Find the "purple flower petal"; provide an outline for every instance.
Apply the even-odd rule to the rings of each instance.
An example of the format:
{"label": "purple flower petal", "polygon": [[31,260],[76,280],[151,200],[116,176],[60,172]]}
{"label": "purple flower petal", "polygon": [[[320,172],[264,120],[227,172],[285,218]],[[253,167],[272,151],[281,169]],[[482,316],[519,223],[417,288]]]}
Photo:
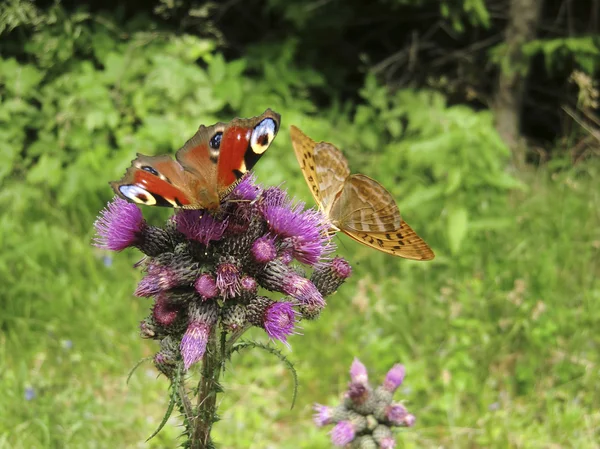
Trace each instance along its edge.
{"label": "purple flower petal", "polygon": [[395,364],[388,372],[385,379],[383,386],[387,391],[393,392],[402,384],[405,376],[405,367],[401,364]]}
{"label": "purple flower petal", "polygon": [[135,244],[140,237],[140,234],[146,225],[141,212],[137,206],[124,200],[119,197],[115,197],[101,212],[94,224],[97,236],[94,239],[94,245],[100,248],[116,251],[120,251]]}
{"label": "purple flower petal", "polygon": [[243,178],[237,185],[229,195],[228,199],[233,200],[254,201],[259,195],[261,191],[261,188],[255,184],[256,179],[254,174],[250,173]]}
{"label": "purple flower petal", "polygon": [[331,267],[333,272],[341,279],[346,279],[350,277],[352,273],[352,269],[350,265],[344,258],[340,257],[335,257],[331,262]]}
{"label": "purple flower petal", "polygon": [[190,323],[181,341],[180,347],[180,351],[183,358],[185,370],[187,370],[195,363],[201,360],[206,350],[206,348],[211,329],[207,323],[195,321]]}
{"label": "purple flower petal", "polygon": [[387,407],[386,412],[386,416],[388,420],[394,424],[399,426],[404,424],[405,420],[408,415],[406,408],[401,404],[395,403]]}
{"label": "purple flower petal", "polygon": [[327,406],[316,403],[313,405],[313,409],[315,412],[313,415],[313,420],[315,424],[319,427],[326,425],[331,423],[331,420],[333,416],[333,409]]}
{"label": "purple flower petal", "polygon": [[283,280],[283,293],[291,296],[304,305],[312,305],[321,307],[321,308],[325,306],[325,302],[321,294],[310,280],[292,272]]}
{"label": "purple flower petal", "polygon": [[224,300],[226,299],[234,297],[240,294],[240,271],[238,267],[231,263],[222,263],[217,266],[216,273],[216,286]]}
{"label": "purple flower petal", "polygon": [[331,439],[332,443],[336,446],[342,447],[347,445],[354,439],[355,435],[355,431],[353,426],[351,422],[347,421],[341,421],[331,430]]}
{"label": "purple flower petal", "polygon": [[277,250],[275,244],[274,238],[263,236],[258,239],[253,243],[251,251],[254,259],[257,263],[264,264],[273,260],[274,260],[277,255]]}
{"label": "purple flower petal", "polygon": [[204,273],[199,276],[194,285],[196,291],[199,293],[203,300],[211,299],[217,296],[218,293],[216,280],[212,274],[208,273]]}
{"label": "purple flower petal", "polygon": [[351,399],[353,403],[357,404],[361,404],[365,402],[369,397],[369,391],[364,383],[360,383],[354,382],[350,382],[346,394],[347,397]]}
{"label": "purple flower petal", "polygon": [[156,299],[153,309],[153,316],[156,322],[161,325],[166,327],[171,325],[177,319],[180,309],[180,308],[172,303],[169,298],[166,294],[159,294]]}
{"label": "purple flower petal", "polygon": [[258,288],[258,284],[256,280],[252,277],[250,276],[244,275],[241,279],[240,283],[241,287],[244,291],[251,292],[256,292]]}
{"label": "purple flower petal", "polygon": [[350,374],[352,382],[354,383],[367,385],[368,381],[368,373],[366,368],[364,364],[362,364],[358,358],[355,358],[351,366],[350,370]]}
{"label": "purple flower petal", "polygon": [[396,442],[394,438],[392,437],[383,437],[379,442],[379,448],[382,449],[394,449],[396,446]]}
{"label": "purple flower petal", "polygon": [[137,287],[134,294],[140,297],[147,297],[152,296],[162,291],[168,290],[175,287],[179,284],[176,273],[171,269],[167,267],[155,264],[150,264],[147,269],[148,273],[140,282]]}
{"label": "purple flower petal", "polygon": [[292,334],[296,323],[295,312],[291,304],[286,302],[275,302],[268,307],[265,313],[263,326],[266,332],[271,339],[275,339],[287,344],[287,337]]}
{"label": "purple flower petal", "polygon": [[259,202],[261,210],[265,211],[264,210],[270,207],[275,207],[282,206],[287,203],[287,195],[285,191],[278,187],[273,187],[266,188],[262,193]]}
{"label": "purple flower petal", "polygon": [[189,239],[197,241],[205,245],[212,241],[221,239],[227,227],[227,221],[218,221],[209,213],[203,210],[183,210],[178,212],[175,219],[177,224],[177,230],[183,234]]}

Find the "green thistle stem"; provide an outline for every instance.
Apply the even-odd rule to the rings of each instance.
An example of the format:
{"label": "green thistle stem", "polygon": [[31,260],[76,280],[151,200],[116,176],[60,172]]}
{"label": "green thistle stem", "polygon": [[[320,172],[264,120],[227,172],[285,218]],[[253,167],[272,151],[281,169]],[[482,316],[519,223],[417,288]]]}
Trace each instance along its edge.
{"label": "green thistle stem", "polygon": [[[217,421],[217,394],[222,391],[219,381],[220,375],[234,343],[249,327],[245,327],[233,333],[232,333],[228,339],[223,339],[221,344],[215,331],[211,332],[203,359],[202,372],[201,378],[198,385],[198,400],[196,410],[196,415],[193,422],[192,433],[190,443],[190,449],[208,449],[214,447],[210,435],[212,429],[212,425]],[[224,342],[224,348],[220,347]]]}

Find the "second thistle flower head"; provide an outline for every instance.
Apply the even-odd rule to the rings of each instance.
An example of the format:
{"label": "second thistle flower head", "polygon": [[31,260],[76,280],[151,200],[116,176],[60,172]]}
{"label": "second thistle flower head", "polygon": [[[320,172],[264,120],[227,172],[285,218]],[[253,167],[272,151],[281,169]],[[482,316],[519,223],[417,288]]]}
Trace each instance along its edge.
{"label": "second thistle flower head", "polygon": [[315,412],[313,419],[316,425],[320,427],[330,424],[334,425],[331,435],[331,442],[337,446],[356,448],[369,448],[392,449],[397,445],[391,430],[396,427],[412,427],[415,423],[415,416],[409,413],[403,404],[392,401],[393,393],[404,379],[405,371],[403,365],[396,364],[390,370],[381,386],[374,388],[368,383],[368,374],[365,366],[355,357],[350,370],[351,381],[342,404],[333,408],[318,404],[313,405]]}
{"label": "second thistle flower head", "polygon": [[[170,351],[167,365],[164,353],[156,360],[162,372],[175,372],[168,367],[179,362],[186,370],[203,358],[210,338],[221,329],[227,332],[242,332],[250,326],[261,327],[269,338],[287,344],[288,337],[295,333],[297,322],[302,319],[316,318],[325,306],[325,297],[333,293],[350,274],[350,266],[342,259],[329,257],[335,247],[327,234],[329,225],[321,213],[289,200],[284,190],[276,187],[264,189],[254,184],[252,177],[246,177],[232,191],[217,211],[193,210],[180,210],[161,228],[147,225],[138,207],[119,198],[112,201],[96,221],[96,245],[116,251],[134,245],[148,256],[143,263],[146,273],[136,289],[136,296],[155,298],[152,312],[141,328],[143,336],[161,341],[168,339]],[[286,295],[283,299],[267,298],[264,290]],[[304,274],[303,264],[313,271],[313,278]],[[173,356],[174,346],[180,350],[176,361]]]}

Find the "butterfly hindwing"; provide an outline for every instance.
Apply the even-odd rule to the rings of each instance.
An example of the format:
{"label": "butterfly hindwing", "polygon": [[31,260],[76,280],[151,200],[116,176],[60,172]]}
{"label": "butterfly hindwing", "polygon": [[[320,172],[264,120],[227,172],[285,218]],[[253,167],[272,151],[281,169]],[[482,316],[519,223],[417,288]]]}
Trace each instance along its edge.
{"label": "butterfly hindwing", "polygon": [[379,232],[365,232],[345,231],[346,234],[358,242],[383,252],[396,256],[408,259],[425,261],[432,260],[435,256],[433,252],[426,242],[419,237],[406,222],[402,222],[401,226],[395,231],[385,233]]}
{"label": "butterfly hindwing", "polygon": [[193,192],[187,188],[189,184],[189,175],[185,173],[183,167],[168,155],[156,156],[146,156],[139,153],[121,180],[110,184],[116,193],[123,198],[134,203],[154,206],[177,207],[187,207],[193,203]]}
{"label": "butterfly hindwing", "polygon": [[340,229],[345,230],[363,232],[389,232],[398,229],[402,221],[399,210],[393,197],[383,186],[376,181],[362,174],[354,174],[347,178],[342,191],[331,210],[331,217]]}

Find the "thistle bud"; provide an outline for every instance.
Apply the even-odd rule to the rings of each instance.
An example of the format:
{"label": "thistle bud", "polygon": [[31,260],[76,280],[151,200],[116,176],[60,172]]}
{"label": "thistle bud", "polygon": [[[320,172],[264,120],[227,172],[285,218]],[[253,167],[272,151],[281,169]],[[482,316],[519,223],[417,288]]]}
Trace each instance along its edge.
{"label": "thistle bud", "polygon": [[187,329],[181,341],[180,347],[180,351],[183,358],[185,370],[188,370],[193,364],[202,359],[205,352],[208,341],[212,328],[217,321],[218,315],[218,308],[212,303],[205,303],[201,305],[191,304],[189,313],[190,319]]}
{"label": "thistle bud", "polygon": [[237,331],[241,329],[245,326],[246,320],[246,309],[243,305],[235,304],[234,305],[230,305],[224,308],[222,313],[221,324],[225,330],[229,332],[233,332]]}
{"label": "thistle bud", "polygon": [[327,263],[320,264],[314,271],[311,277],[311,281],[314,283],[316,287],[324,296],[328,296],[336,291],[351,275],[352,271],[351,267],[346,260],[340,257],[337,257]]}
{"label": "thistle bud", "polygon": [[177,319],[180,309],[181,308],[171,302],[168,295],[162,293],[157,295],[155,303],[153,309],[153,316],[156,322],[160,325],[166,327],[171,325]]}

